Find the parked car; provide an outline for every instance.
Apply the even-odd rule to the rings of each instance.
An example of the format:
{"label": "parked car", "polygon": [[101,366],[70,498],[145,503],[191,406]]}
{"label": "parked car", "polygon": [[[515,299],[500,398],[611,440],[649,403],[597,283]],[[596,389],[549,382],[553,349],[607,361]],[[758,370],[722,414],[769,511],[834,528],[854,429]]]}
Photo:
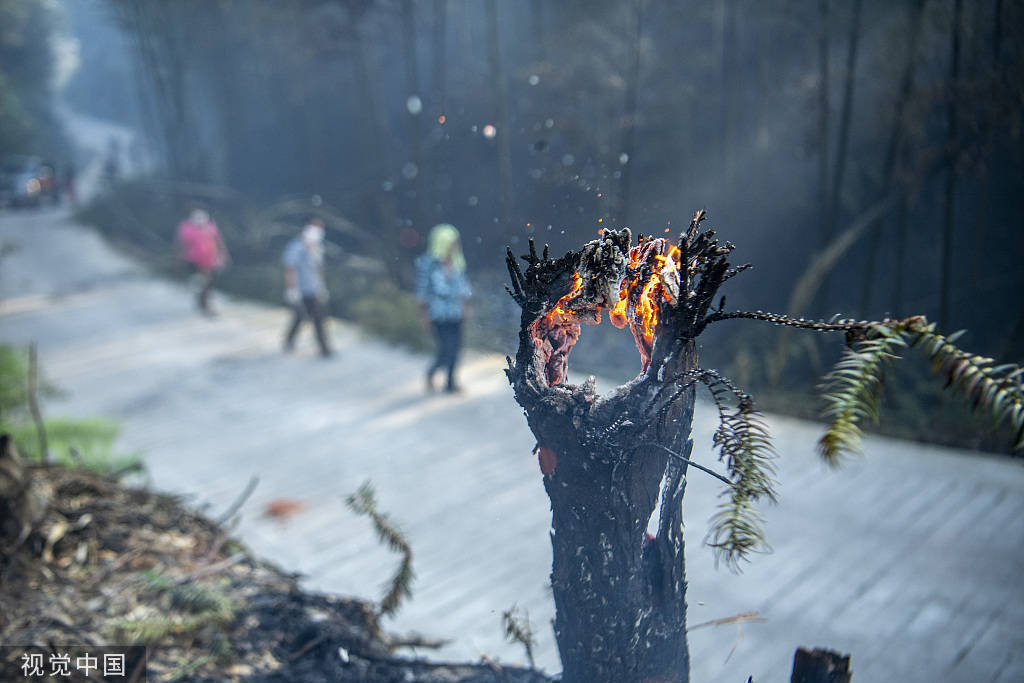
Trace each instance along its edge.
{"label": "parked car", "polygon": [[0,206],[38,206],[47,201],[54,203],[59,202],[60,192],[55,172],[52,165],[35,156],[12,156],[4,158],[0,165]]}

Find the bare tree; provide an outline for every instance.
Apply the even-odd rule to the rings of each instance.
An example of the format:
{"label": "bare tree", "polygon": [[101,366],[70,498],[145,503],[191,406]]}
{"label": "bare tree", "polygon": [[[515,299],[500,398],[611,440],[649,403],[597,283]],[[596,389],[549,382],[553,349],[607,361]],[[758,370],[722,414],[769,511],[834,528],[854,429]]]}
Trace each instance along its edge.
{"label": "bare tree", "polygon": [[500,198],[500,220],[504,223],[510,219],[510,212],[512,204],[510,130],[509,125],[508,90],[502,58],[496,0],[487,0],[485,6],[492,81],[495,89],[497,122],[496,138],[498,149],[499,188]]}
{"label": "bare tree", "polygon": [[863,0],[854,0],[851,14],[844,79],[843,101],[841,106],[835,166],[830,196],[830,206],[826,225],[827,237],[831,239],[836,230],[842,205],[841,195],[847,164],[847,156],[855,95],[855,81],[860,33],[860,22]]}
{"label": "bare tree", "polygon": [[[404,74],[404,82],[409,105],[418,100],[412,99],[421,97],[418,73],[417,44],[417,37],[415,25],[415,8],[413,0],[402,0],[400,17],[402,32],[402,38]],[[422,138],[420,118],[421,111],[414,105],[407,110],[408,140],[410,161],[416,171],[409,177],[415,197],[414,203],[416,208],[414,221],[417,225],[426,220],[422,187],[424,183],[421,176],[425,175],[424,170],[421,143]]]}
{"label": "bare tree", "polygon": [[944,195],[943,226],[941,246],[941,267],[939,321],[940,328],[945,328],[950,320],[951,291],[952,285],[952,255],[955,218],[955,203],[957,160],[958,156],[956,148],[958,143],[957,100],[960,75],[960,50],[963,15],[963,0],[953,0],[953,9],[951,31],[950,70],[947,98],[947,114],[948,122],[946,144],[946,153],[949,157]]}
{"label": "bare tree", "polygon": [[635,165],[635,136],[638,112],[637,98],[641,69],[641,44],[643,37],[643,23],[645,8],[645,0],[633,0],[630,4],[633,21],[633,30],[629,48],[630,56],[630,65],[626,80],[625,102],[622,129],[621,149],[627,163],[622,165],[616,213],[615,217],[622,225],[630,225],[630,197],[632,169]]}
{"label": "bare tree", "polygon": [[829,56],[830,44],[829,21],[829,0],[819,0],[819,108],[818,117],[819,173],[819,248],[825,248],[828,242],[830,229],[828,225],[829,203],[829,127],[830,113],[829,90]]}
{"label": "bare tree", "polygon": [[[916,56],[923,25],[925,0],[915,0],[910,19],[911,27],[910,38],[907,48],[896,103],[893,121],[883,161],[880,192],[881,198],[890,197],[894,191],[893,180],[905,128],[905,115],[907,106],[913,87]],[[882,220],[881,216],[871,228],[867,250],[867,258],[863,280],[861,300],[859,309],[862,317],[866,317],[872,299],[876,277],[876,269],[882,247]],[[895,270],[901,271],[903,264],[900,260]],[[905,217],[905,209],[899,209],[903,213],[900,224]],[[901,207],[905,200],[899,199]]]}

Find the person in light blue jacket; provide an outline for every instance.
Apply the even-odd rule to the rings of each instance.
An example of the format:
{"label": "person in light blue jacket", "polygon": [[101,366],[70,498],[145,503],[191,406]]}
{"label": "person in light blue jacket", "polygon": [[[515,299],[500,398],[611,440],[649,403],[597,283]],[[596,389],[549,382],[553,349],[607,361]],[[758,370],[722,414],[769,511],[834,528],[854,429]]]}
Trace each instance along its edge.
{"label": "person in light blue jacket", "polygon": [[439,224],[430,231],[427,251],[416,260],[416,295],[422,305],[423,325],[433,327],[438,343],[437,356],[427,372],[426,380],[428,391],[434,391],[434,377],[438,370],[447,369],[446,391],[454,393],[460,390],[455,378],[455,370],[461,345],[462,327],[471,290],[466,274],[466,262],[462,251],[458,229],[450,224]]}
{"label": "person in light blue jacket", "polygon": [[312,321],[321,354],[325,359],[333,355],[325,328],[327,313],[328,292],[323,277],[323,252],[324,224],[320,218],[311,218],[300,235],[292,239],[285,248],[282,260],[285,270],[285,299],[293,311],[292,320],[286,332],[283,346],[286,353],[293,351],[295,339],[302,322],[307,318]]}

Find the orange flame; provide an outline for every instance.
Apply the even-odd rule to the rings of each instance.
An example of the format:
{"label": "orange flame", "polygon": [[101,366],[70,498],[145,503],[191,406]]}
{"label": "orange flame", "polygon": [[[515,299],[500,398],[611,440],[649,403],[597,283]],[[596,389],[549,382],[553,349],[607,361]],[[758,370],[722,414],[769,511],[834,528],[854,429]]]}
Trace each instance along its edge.
{"label": "orange flame", "polygon": [[[609,310],[609,320],[618,329],[629,325],[641,354],[643,370],[648,367],[661,309],[664,302],[674,306],[686,285],[686,279],[681,276],[681,252],[678,246],[662,239],[644,241],[630,249],[628,256],[628,274],[620,284],[617,301]],[[582,294],[584,287],[583,276],[574,272],[572,289],[557,301],[556,306],[534,324],[532,337],[539,342],[553,329],[576,325],[576,333],[570,333],[563,343],[569,345],[561,351],[567,353],[578,337],[579,313],[572,308],[571,302]],[[603,307],[598,303],[595,318],[586,322],[600,323],[600,312]]]}
{"label": "orange flame", "polygon": [[570,321],[573,315],[572,311],[569,307],[569,302],[576,298],[582,293],[583,287],[583,277],[578,273],[573,273],[573,286],[569,293],[560,298],[553,310],[545,317],[550,326],[565,323]]}

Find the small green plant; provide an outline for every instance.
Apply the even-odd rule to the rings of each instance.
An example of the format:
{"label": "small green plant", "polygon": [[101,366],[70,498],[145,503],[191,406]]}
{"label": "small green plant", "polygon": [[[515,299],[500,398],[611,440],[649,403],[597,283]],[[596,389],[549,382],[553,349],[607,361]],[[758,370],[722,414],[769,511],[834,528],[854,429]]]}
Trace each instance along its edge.
{"label": "small green plant", "polygon": [[135,644],[156,645],[171,639],[196,637],[205,631],[210,640],[210,651],[217,660],[223,662],[230,661],[233,657],[226,631],[234,619],[235,607],[231,600],[223,593],[214,587],[185,582],[175,582],[160,572],[149,570],[140,573],[139,579],[145,588],[168,597],[169,609],[163,609],[158,616],[134,619],[123,619],[116,622],[109,628],[113,636]]}
{"label": "small green plant", "polygon": [[356,492],[347,497],[346,504],[354,513],[369,516],[381,542],[386,544],[392,550],[401,554],[402,559],[394,575],[386,585],[387,590],[379,605],[379,612],[383,615],[394,615],[404,599],[411,597],[411,585],[415,575],[412,568],[412,550],[403,534],[388,517],[377,510],[374,489],[368,480],[362,484]]}
{"label": "small green plant", "polygon": [[502,618],[506,639],[512,642],[520,643],[524,648],[530,667],[535,669],[535,662],[533,652],[535,640],[530,623],[528,613],[524,610],[521,616],[516,604],[504,612]]}
{"label": "small green plant", "polygon": [[[38,437],[39,427],[31,417],[30,366],[28,354],[10,346],[0,344],[0,431],[10,433],[20,452],[28,459],[43,461],[49,456],[59,463],[71,467],[79,467],[108,476],[117,476],[143,468],[138,454],[115,454],[114,445],[119,429],[114,421],[103,418],[76,419],[64,418],[51,418],[42,420],[47,453],[42,453],[41,441]],[[43,381],[40,388],[44,395],[54,395],[58,389]]]}

